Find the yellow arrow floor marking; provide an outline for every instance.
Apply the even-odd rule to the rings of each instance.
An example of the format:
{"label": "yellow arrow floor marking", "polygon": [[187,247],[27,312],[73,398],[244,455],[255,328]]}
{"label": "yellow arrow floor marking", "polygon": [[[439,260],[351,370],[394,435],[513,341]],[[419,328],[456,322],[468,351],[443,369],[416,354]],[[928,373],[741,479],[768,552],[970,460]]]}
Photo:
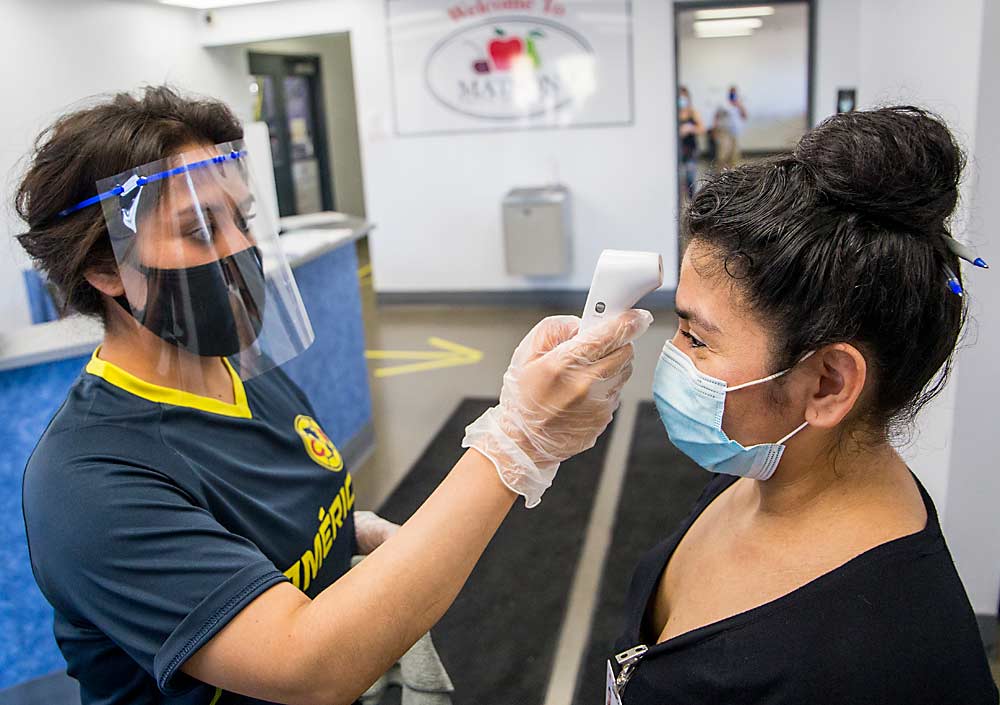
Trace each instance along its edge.
{"label": "yellow arrow floor marking", "polygon": [[372,360],[417,360],[422,361],[391,367],[374,369],[374,375],[379,378],[479,363],[483,356],[482,351],[436,337],[429,337],[427,343],[439,351],[394,351],[378,350],[366,351],[366,358]]}
{"label": "yellow arrow floor marking", "polygon": [[366,358],[372,360],[437,360],[454,357],[453,353],[445,351],[438,352],[420,351],[399,351],[373,350],[371,351],[366,351]]}
{"label": "yellow arrow floor marking", "polygon": [[457,355],[462,355],[468,357],[474,357],[476,362],[480,361],[483,355],[481,351],[436,337],[429,337],[428,343],[434,346],[448,350]]}
{"label": "yellow arrow floor marking", "polygon": [[406,374],[422,372],[445,368],[474,364],[474,361],[458,358],[446,359],[422,363],[417,363],[386,368],[377,369],[374,373],[377,378],[382,378]]}

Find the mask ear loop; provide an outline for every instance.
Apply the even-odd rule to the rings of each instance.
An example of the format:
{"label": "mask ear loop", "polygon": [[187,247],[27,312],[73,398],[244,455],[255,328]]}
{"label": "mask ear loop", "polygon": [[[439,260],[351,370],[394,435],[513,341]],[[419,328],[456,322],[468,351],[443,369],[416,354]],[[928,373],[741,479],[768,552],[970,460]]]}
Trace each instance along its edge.
{"label": "mask ear loop", "polygon": [[[798,427],[777,442],[779,444],[784,444],[803,429],[809,425],[809,422],[806,420]],[[802,357],[795,365],[799,364],[812,356],[816,350],[812,350]]]}
{"label": "mask ear loop", "polygon": [[807,426],[809,425],[809,421],[804,421],[803,423],[791,432],[776,442],[776,445],[783,445],[790,439],[798,433]]}
{"label": "mask ear loop", "polygon": [[[804,421],[799,426],[782,438],[776,441],[775,445],[783,445],[802,430],[809,425],[809,421]],[[753,384],[769,381],[789,372],[793,368],[789,368],[785,370],[758,381],[744,384],[734,388],[739,388]],[[816,351],[810,351],[797,361],[795,364],[796,365],[804,361],[813,355]]]}
{"label": "mask ear loop", "polygon": [[786,374],[797,365],[804,361],[813,355],[816,351],[809,351],[792,366],[783,370],[763,378],[733,386],[727,386],[726,391],[729,392],[764,383],[780,377]]}

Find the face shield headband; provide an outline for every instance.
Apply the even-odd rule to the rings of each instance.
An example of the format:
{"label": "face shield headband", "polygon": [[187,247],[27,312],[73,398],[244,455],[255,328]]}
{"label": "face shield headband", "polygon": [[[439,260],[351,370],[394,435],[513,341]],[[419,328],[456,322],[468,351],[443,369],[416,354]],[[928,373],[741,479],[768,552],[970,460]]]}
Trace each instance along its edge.
{"label": "face shield headband", "polygon": [[[247,155],[246,150],[232,150],[227,154],[222,154],[192,163],[182,165],[145,176],[134,175],[123,184],[116,185],[112,188],[81,201],[59,212],[58,217],[65,217],[75,212],[117,196],[127,199],[138,188],[163,179],[199,169],[205,168],[213,164],[219,164],[229,160],[237,160]],[[133,233],[134,231],[134,206],[133,208]],[[138,201],[135,199],[136,206]]]}

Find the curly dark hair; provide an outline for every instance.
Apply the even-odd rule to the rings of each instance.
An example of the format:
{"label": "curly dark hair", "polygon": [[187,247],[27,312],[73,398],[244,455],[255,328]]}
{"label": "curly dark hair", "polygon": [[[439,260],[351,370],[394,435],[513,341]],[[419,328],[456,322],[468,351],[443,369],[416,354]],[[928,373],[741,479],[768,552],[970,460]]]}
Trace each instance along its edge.
{"label": "curly dark hair", "polygon": [[149,86],[136,96],[123,92],[103,99],[98,104],[64,115],[38,136],[25,174],[15,194],[14,206],[29,229],[16,238],[57,290],[61,312],[73,311],[107,320],[101,294],[84,278],[87,272],[114,272],[116,265],[101,206],[92,206],[60,218],[59,212],[95,194],[97,181],[136,166],[163,159],[188,143],[216,144],[242,138],[243,132],[240,122],[224,103],[210,99],[186,97],[168,86]]}
{"label": "curly dark hair", "polygon": [[706,270],[729,278],[742,302],[775,332],[772,350],[774,369],[787,368],[808,351],[836,342],[854,343],[866,358],[874,386],[860,419],[884,437],[909,427],[918,411],[942,389],[948,377],[953,353],[966,319],[964,299],[952,293],[946,283],[948,268],[960,276],[959,262],[947,247],[950,217],[956,205],[965,156],[941,118],[914,106],[896,106],[834,115],[804,135],[793,152],[724,171],[706,183],[683,213],[685,244],[696,242],[710,246],[705,249]]}

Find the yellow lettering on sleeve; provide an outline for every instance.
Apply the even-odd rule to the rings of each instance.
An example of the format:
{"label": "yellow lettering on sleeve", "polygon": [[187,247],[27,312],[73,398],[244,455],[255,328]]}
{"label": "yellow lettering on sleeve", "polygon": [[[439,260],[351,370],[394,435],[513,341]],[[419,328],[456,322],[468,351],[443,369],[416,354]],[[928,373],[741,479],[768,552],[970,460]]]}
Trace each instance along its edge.
{"label": "yellow lettering on sleeve", "polygon": [[290,568],[284,571],[284,575],[289,578],[292,583],[296,588],[300,588],[300,574],[301,562],[297,560]]}

